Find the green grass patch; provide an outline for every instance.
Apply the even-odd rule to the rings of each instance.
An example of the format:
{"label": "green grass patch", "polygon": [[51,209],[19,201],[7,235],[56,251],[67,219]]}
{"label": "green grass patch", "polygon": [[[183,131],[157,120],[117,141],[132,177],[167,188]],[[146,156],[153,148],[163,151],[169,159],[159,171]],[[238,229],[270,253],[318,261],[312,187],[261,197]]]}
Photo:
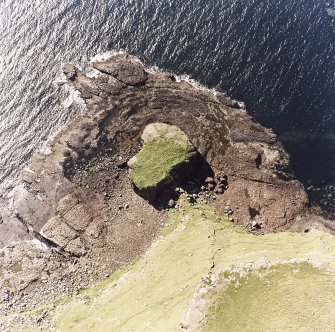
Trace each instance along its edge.
{"label": "green grass patch", "polygon": [[307,263],[281,264],[267,270],[253,271],[242,277],[235,277],[234,281],[221,280],[219,289],[215,289],[207,295],[213,302],[207,313],[207,323],[203,326],[203,330],[212,332],[219,331],[235,332],[242,331],[256,332],[277,331],[300,331],[303,326],[305,331],[327,331],[333,330],[335,325],[333,317],[330,313],[334,303],[334,293],[335,287],[333,282],[327,283],[333,279],[325,270],[316,268]]}
{"label": "green grass patch", "polygon": [[155,187],[160,183],[169,179],[170,177],[170,172],[173,168],[190,159],[195,153],[193,146],[191,144],[183,145],[172,138],[168,139],[163,138],[159,138],[145,143],[141,151],[136,155],[136,162],[133,169],[130,170],[129,175],[130,180],[140,189],[145,189]]}

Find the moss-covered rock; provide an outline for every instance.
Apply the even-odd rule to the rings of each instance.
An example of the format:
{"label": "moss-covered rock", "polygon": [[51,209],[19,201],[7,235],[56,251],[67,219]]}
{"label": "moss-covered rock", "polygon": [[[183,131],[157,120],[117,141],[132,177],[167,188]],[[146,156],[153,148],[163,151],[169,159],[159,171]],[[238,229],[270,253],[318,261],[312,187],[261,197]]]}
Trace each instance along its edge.
{"label": "moss-covered rock", "polygon": [[129,176],[135,187],[141,192],[152,197],[160,188],[172,182],[174,177],[173,173],[183,165],[189,162],[196,154],[195,149],[188,138],[185,133],[176,126],[160,123],[154,123],[148,125],[143,132],[141,137],[143,141],[143,146],[139,153],[128,162],[128,166],[130,167]]}

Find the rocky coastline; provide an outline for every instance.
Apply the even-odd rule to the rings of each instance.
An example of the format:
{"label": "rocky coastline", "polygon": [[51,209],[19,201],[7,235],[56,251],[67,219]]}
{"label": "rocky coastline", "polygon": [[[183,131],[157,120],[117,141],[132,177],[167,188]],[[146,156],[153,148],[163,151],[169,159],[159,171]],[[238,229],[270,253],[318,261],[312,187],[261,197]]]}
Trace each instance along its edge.
{"label": "rocky coastline", "polygon": [[[21,174],[22,183],[1,201],[0,247],[0,316],[8,318],[1,323],[4,330],[29,322],[34,327],[52,328],[53,324],[51,316],[55,301],[62,295],[75,295],[96,281],[109,277],[112,273],[142,256],[163,228],[170,210],[177,209],[176,204],[181,194],[186,194],[189,201],[195,205],[201,199],[228,219],[233,226],[242,227],[256,236],[285,231],[308,232],[312,227],[335,234],[335,228],[331,222],[312,214],[305,189],[292,175],[288,156],[272,131],[263,127],[247,114],[242,104],[228,97],[223,93],[200,89],[185,81],[179,81],[172,73],[149,73],[138,59],[127,54],[119,54],[103,62],[92,63],[96,76],[90,77],[73,65],[64,65],[64,72],[70,85],[79,92],[87,107],[87,112],[71,121],[50,143],[51,152],[47,154],[36,153]],[[149,125],[155,123],[178,127],[188,138],[197,157],[188,159],[185,165],[169,173],[169,181],[160,181],[149,196],[140,192],[129,176],[129,161],[141,152],[143,145],[142,133]],[[27,318],[24,313],[42,305],[50,307]]]}

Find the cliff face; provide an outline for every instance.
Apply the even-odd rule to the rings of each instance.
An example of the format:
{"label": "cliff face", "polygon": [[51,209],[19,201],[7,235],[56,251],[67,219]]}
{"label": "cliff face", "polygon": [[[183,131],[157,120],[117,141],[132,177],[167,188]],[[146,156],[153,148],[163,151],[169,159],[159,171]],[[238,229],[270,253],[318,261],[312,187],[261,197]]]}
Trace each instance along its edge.
{"label": "cliff face", "polygon": [[[80,92],[87,107],[87,113],[76,118],[51,142],[51,153],[47,155],[36,154],[21,175],[24,184],[14,189],[11,206],[15,214],[1,212],[5,225],[25,225],[27,232],[18,237],[16,232],[0,238],[4,246],[17,239],[28,240],[36,237],[44,246],[39,246],[34,242],[24,242],[4,248],[0,256],[1,268],[1,309],[5,312],[20,294],[29,294],[31,300],[26,306],[33,305],[51,295],[65,290],[72,293],[139,256],[146,250],[164,222],[167,210],[182,192],[187,192],[194,205],[201,197],[232,221],[258,234],[287,229],[293,225],[296,219],[305,213],[308,202],[305,191],[299,181],[291,180],[288,171],[288,156],[277,142],[274,134],[254,121],[237,102],[220,93],[198,88],[167,73],[148,73],[138,60],[125,54],[119,54],[107,61],[91,64],[99,74],[95,77],[89,77],[73,65],[65,65],[64,72],[71,85]],[[176,172],[170,181],[148,201],[137,194],[128,176],[129,170],[127,164],[142,148],[143,143],[141,137],[146,127],[153,123],[175,126],[186,135],[197,156]]]}

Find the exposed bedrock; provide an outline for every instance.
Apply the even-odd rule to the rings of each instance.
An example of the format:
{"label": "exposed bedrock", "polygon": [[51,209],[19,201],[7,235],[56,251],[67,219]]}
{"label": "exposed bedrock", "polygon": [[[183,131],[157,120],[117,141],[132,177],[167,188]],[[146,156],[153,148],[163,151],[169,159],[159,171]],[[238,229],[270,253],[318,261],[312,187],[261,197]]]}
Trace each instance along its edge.
{"label": "exposed bedrock", "polygon": [[[148,73],[138,60],[125,54],[119,54],[107,61],[91,64],[100,74],[91,78],[72,65],[65,65],[64,71],[71,85],[80,92],[87,107],[87,112],[73,120],[50,143],[51,153],[46,155],[37,152],[21,175],[24,184],[15,188],[9,200],[12,214],[2,210],[3,225],[16,222],[24,239],[37,238],[46,245],[41,250],[45,256],[48,247],[50,252],[45,264],[36,265],[33,287],[25,287],[37,296],[43,287],[39,282],[41,275],[56,281],[53,291],[57,292],[63,282],[79,288],[93,278],[102,276],[136,258],[146,250],[161,227],[166,217],[165,210],[166,206],[152,203],[159,191],[150,190],[150,202],[134,192],[134,185],[143,193],[140,183],[144,184],[153,173],[153,169],[144,169],[144,179],[137,183],[130,169],[132,158],[140,158],[146,143],[143,134],[153,125],[163,126],[162,137],[165,146],[156,145],[157,151],[170,151],[176,142],[171,135],[175,143],[166,145],[166,136],[171,128],[187,143],[173,162],[164,170],[166,178],[157,177],[156,183],[149,183],[149,187],[154,189],[164,183],[170,183],[162,192],[187,191],[196,198],[200,195],[228,216],[231,221],[260,232],[285,230],[294,225],[297,218],[307,212],[308,199],[303,187],[298,181],[292,179],[289,166],[289,157],[278,143],[273,132],[259,125],[242,109],[240,104],[220,93],[199,89],[184,81],[177,81],[173,75],[165,73]],[[0,281],[4,291],[12,287],[5,282],[17,284],[17,270],[15,266],[6,275],[6,281]],[[7,250],[0,258],[2,266],[12,266],[11,250]],[[8,237],[0,236],[3,246],[19,239],[8,232]],[[28,263],[19,264],[20,275],[30,268]],[[68,273],[69,269],[73,271],[87,271],[79,276]],[[53,274],[43,273],[48,265]],[[151,155],[153,161],[163,160]],[[69,276],[65,279],[59,278],[65,273]]]}
{"label": "exposed bedrock", "polygon": [[[257,123],[241,109],[236,108],[236,102],[226,97],[222,94],[198,89],[185,82],[177,82],[173,76],[165,73],[149,74],[144,75],[139,68],[139,62],[126,55],[119,55],[106,62],[93,64],[94,68],[99,69],[102,73],[99,77],[89,78],[82,72],[72,66],[66,66],[65,71],[74,87],[80,91],[88,107],[89,113],[87,117],[87,135],[74,138],[69,143],[73,155],[67,159],[66,170],[67,178],[76,177],[75,167],[86,167],[86,159],[81,166],[82,158],[90,159],[98,153],[122,156],[122,161],[126,162],[138,152],[142,144],[141,136],[146,126],[152,123],[158,122],[177,126],[186,134],[195,148],[217,175],[225,175],[228,179],[229,187],[215,199],[218,205],[228,203],[234,208],[234,221],[239,224],[245,224],[256,218],[265,230],[278,229],[290,222],[299,214],[303,212],[308,202],[306,194],[300,183],[291,179],[287,173],[289,160],[287,155],[277,142],[274,134]],[[256,216],[250,215],[250,209],[258,210]],[[130,75],[134,76],[129,83],[124,77]],[[94,131],[94,140],[90,135]]]}
{"label": "exposed bedrock", "polygon": [[[128,55],[120,54],[105,62],[93,63],[93,67],[101,72],[97,77],[91,78],[72,65],[66,65],[63,70],[73,87],[79,90],[88,108],[87,114],[77,117],[51,143],[52,153],[48,155],[35,154],[29,165],[29,169],[23,171],[22,175],[25,185],[14,190],[13,207],[21,221],[35,231],[49,238],[56,229],[45,226],[48,221],[58,224],[55,220],[64,220],[64,216],[59,212],[58,205],[71,200],[64,198],[75,196],[81,198],[71,208],[79,205],[78,211],[88,211],[92,214],[89,224],[100,224],[102,220],[108,218],[103,207],[125,186],[129,186],[127,177],[128,169],[127,162],[139,152],[142,146],[141,136],[146,127],[153,123],[162,123],[175,126],[185,133],[194,149],[209,166],[213,173],[213,183],[205,188],[216,190],[215,204],[224,209],[227,202],[234,210],[233,220],[239,224],[248,224],[256,218],[264,230],[279,229],[294,220],[296,216],[304,212],[308,202],[306,194],[300,183],[290,178],[288,156],[277,142],[274,134],[257,123],[242,109],[236,108],[236,102],[219,93],[197,89],[185,81],[177,82],[173,75],[165,73],[152,74],[145,72],[141,63]],[[69,220],[65,221],[78,235],[66,245],[62,240],[61,248],[70,248],[70,242],[80,243],[76,250],[80,251],[83,234]],[[218,187],[216,176],[225,176],[229,185]],[[251,210],[257,211],[256,215],[249,214]],[[71,219],[75,219],[75,213]]]}

